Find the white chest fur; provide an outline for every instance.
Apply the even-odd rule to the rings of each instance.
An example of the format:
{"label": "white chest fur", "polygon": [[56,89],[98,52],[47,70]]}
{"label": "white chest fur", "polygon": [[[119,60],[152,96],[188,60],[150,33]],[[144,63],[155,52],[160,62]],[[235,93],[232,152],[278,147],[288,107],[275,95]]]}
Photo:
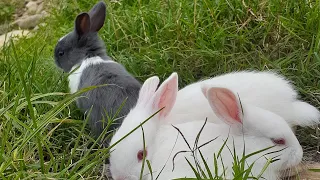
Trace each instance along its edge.
{"label": "white chest fur", "polygon": [[[83,61],[80,65],[80,68],[79,65],[75,65],[71,70],[72,73],[70,74],[68,78],[69,82],[69,88],[71,93],[75,93],[78,89],[83,70],[89,66],[94,64],[107,63],[117,63],[111,60],[106,61],[102,59],[99,57],[92,57],[94,58],[89,58]],[[73,72],[72,71],[77,68],[78,66],[79,68]]]}

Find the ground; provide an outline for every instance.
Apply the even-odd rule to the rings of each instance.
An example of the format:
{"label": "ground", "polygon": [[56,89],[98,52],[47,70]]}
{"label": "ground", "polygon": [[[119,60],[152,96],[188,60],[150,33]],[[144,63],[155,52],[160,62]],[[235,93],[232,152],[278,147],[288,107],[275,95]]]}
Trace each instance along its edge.
{"label": "ground", "polygon": [[[118,1],[105,1],[107,5],[107,19],[100,34],[105,43],[109,55],[127,68],[129,72],[142,81],[153,75],[159,75],[162,81],[175,70],[179,75],[180,87],[201,79],[232,71],[247,70],[274,70],[288,78],[294,84],[302,99],[320,108],[320,59],[319,55],[320,41],[320,2],[309,1],[247,0],[242,1],[234,0],[173,0],[169,1],[159,0],[120,0]],[[0,175],[1,179],[26,178],[37,178],[94,179],[100,177],[99,170],[108,153],[95,143],[84,124],[83,117],[73,102],[75,97],[63,93],[68,91],[66,75],[54,65],[53,50],[58,39],[73,29],[75,15],[88,10],[97,2],[93,0],[79,0],[75,1],[61,0],[50,0],[50,10],[44,26],[40,26],[30,37],[21,39],[14,44],[8,44],[0,50],[0,135],[1,139],[0,150]],[[307,154],[306,158],[316,160],[319,147],[319,131],[314,128],[299,128],[297,132],[299,139]]]}

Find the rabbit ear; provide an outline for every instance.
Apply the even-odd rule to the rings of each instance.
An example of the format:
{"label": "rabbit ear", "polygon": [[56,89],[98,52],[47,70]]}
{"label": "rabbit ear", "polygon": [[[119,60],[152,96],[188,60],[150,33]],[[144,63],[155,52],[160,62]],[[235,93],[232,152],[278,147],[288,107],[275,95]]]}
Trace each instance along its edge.
{"label": "rabbit ear", "polygon": [[80,37],[89,32],[90,30],[90,18],[88,14],[86,13],[82,13],[80,14],[76,17],[75,24],[75,29],[77,33]]}
{"label": "rabbit ear", "polygon": [[203,85],[202,87],[201,85],[201,90],[204,96],[207,98],[207,90],[208,90],[207,86]]}
{"label": "rabbit ear", "polygon": [[91,25],[90,30],[93,32],[97,32],[101,29],[104,24],[105,19],[106,15],[106,6],[104,2],[101,1],[95,5],[89,12],[88,14],[89,14],[91,21]]}
{"label": "rabbit ear", "polygon": [[165,107],[159,113],[160,117],[165,117],[169,114],[173,107],[175,103],[178,90],[178,77],[177,73],[172,73],[161,85],[154,95],[152,99],[152,106],[155,111],[157,111],[162,108]]}
{"label": "rabbit ear", "polygon": [[241,109],[240,104],[237,97],[235,95],[231,90],[224,88],[214,87],[210,87],[206,92],[206,96],[209,102],[211,107],[217,116],[222,120],[229,124],[235,124],[239,123],[242,124],[241,114]]}
{"label": "rabbit ear", "polygon": [[153,76],[153,77],[148,78],[143,84],[140,90],[139,94],[139,98],[137,102],[137,105],[141,105],[146,106],[148,101],[151,99],[155,92],[158,86],[159,82],[159,78],[157,76]]}

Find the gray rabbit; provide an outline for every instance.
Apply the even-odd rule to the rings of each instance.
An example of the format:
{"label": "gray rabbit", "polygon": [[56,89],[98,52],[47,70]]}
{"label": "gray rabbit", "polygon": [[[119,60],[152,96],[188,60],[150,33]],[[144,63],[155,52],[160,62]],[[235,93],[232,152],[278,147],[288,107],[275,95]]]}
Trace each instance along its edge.
{"label": "gray rabbit", "polygon": [[106,49],[104,43],[99,36],[98,32],[104,24],[106,13],[106,6],[103,2],[99,2],[91,9],[89,13],[81,13],[76,17],[74,30],[63,37],[59,40],[54,51],[55,64],[66,72],[72,72],[69,77],[69,87],[72,94],[80,89],[91,86],[109,84],[89,91],[83,94],[84,97],[77,99],[77,105],[83,112],[88,113],[92,106],[92,109],[89,119],[89,123],[92,133],[97,136],[100,135],[107,123],[108,117],[113,117],[124,101],[126,100],[125,104],[118,115],[117,124],[112,124],[111,129],[119,127],[124,117],[136,103],[141,85],[132,75],[130,75],[122,65],[112,60],[106,53]]}

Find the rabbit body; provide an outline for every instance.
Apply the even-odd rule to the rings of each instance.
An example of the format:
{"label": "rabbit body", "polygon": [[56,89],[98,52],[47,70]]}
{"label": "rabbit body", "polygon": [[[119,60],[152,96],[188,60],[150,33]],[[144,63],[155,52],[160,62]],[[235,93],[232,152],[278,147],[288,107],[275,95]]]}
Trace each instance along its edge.
{"label": "rabbit body", "polygon": [[[99,36],[98,32],[103,26],[106,14],[106,7],[103,2],[99,2],[87,13],[82,13],[78,15],[75,21],[75,26],[74,30],[63,37],[59,40],[55,48],[55,61],[58,66],[66,72],[71,73],[69,77],[68,76],[70,92],[73,93],[83,88],[94,86],[101,86],[82,94],[82,98],[77,99],[77,106],[85,113],[90,116],[89,121],[90,128],[94,135],[99,136],[107,125],[108,119],[117,117],[117,121],[112,124],[110,130],[117,128],[121,123],[124,117],[136,103],[141,85],[122,65],[112,60],[106,53],[106,49],[104,43]],[[120,108],[122,109],[117,113]]]}
{"label": "rabbit body", "polygon": [[[106,85],[89,91],[82,94],[87,98],[81,98],[77,100],[77,106],[82,110],[86,112],[93,106],[90,115],[90,126],[98,136],[102,132],[106,122],[103,126],[102,120],[107,112],[111,119],[124,102],[125,103],[121,110],[117,115],[121,120],[126,115],[135,104],[137,100],[137,95],[141,85],[130,75],[126,72],[123,66],[111,60],[106,61],[97,56],[93,58],[89,58],[83,61],[78,69],[73,72],[69,77],[69,84],[70,92],[73,93],[80,89],[91,86]],[[121,121],[117,121],[112,124],[110,128],[113,129],[117,127],[121,124]]]}
{"label": "rabbit body", "polygon": [[[143,156],[150,161],[155,178],[159,173],[162,180],[177,177],[194,177],[194,173],[183,157],[186,156],[189,160],[193,160],[189,153],[177,156],[175,169],[172,173],[172,164],[173,156],[181,150],[189,150],[180,136],[176,142],[178,133],[170,124],[173,111],[178,93],[178,85],[177,74],[173,73],[168,79],[164,81],[157,90],[159,79],[155,76],[145,81],[140,91],[137,105],[129,113],[121,126],[112,138],[111,144],[115,144],[110,157],[110,168],[112,176],[116,180],[129,180],[138,179],[141,171]],[[207,141],[218,137],[218,139],[204,146],[202,151],[212,170],[213,166],[213,156],[221,147],[226,137],[230,136],[227,146],[232,149],[233,145],[231,140],[235,140],[235,144],[236,154],[240,156],[243,152],[244,142],[246,142],[246,153],[254,152],[271,146],[275,146],[273,149],[266,152],[276,151],[275,154],[266,154],[266,157],[270,159],[277,155],[281,159],[273,163],[263,175],[265,178],[277,179],[280,170],[291,168],[301,162],[303,152],[299,143],[287,122],[279,115],[267,110],[251,104],[240,102],[239,98],[236,93],[231,90],[224,87],[211,86],[200,88],[200,92],[205,98],[212,112],[222,123],[210,123],[216,121],[208,117],[208,125],[201,134],[199,139],[200,145]],[[185,123],[175,123],[174,125],[181,129],[186,137],[188,142],[193,145],[194,140],[198,133],[203,123],[203,119],[195,119],[193,118]],[[266,161],[266,159],[258,157],[264,154],[259,154],[247,159],[249,165],[257,160],[252,171],[254,176],[258,176]],[[226,177],[232,177],[231,167],[233,160],[229,150],[226,148],[221,155],[224,163],[229,169]],[[128,134],[131,130],[139,125],[150,116],[153,117],[142,125],[143,129],[139,128],[123,140],[118,142],[122,137]],[[145,164],[143,175],[143,179],[150,179],[150,172]],[[161,170],[165,163],[167,167],[160,173]],[[153,114],[162,108],[164,108],[154,116]],[[222,171],[220,164],[219,172]],[[141,137],[144,133],[144,139]]]}
{"label": "rabbit body", "polygon": [[283,77],[272,72],[241,71],[243,72],[234,72],[225,74],[191,84],[178,91],[176,102],[168,118],[170,123],[177,124],[195,120],[195,119],[204,120],[208,117],[212,117],[210,121],[219,123],[220,121],[215,115],[208,104],[207,99],[202,95],[201,88],[212,87],[222,87],[230,89],[241,97],[241,102],[254,105],[265,109],[275,113],[283,117],[287,121],[290,126],[300,125],[303,126],[307,126],[319,123],[320,117],[320,113],[316,108],[305,102],[300,101],[296,92],[290,82]]}

